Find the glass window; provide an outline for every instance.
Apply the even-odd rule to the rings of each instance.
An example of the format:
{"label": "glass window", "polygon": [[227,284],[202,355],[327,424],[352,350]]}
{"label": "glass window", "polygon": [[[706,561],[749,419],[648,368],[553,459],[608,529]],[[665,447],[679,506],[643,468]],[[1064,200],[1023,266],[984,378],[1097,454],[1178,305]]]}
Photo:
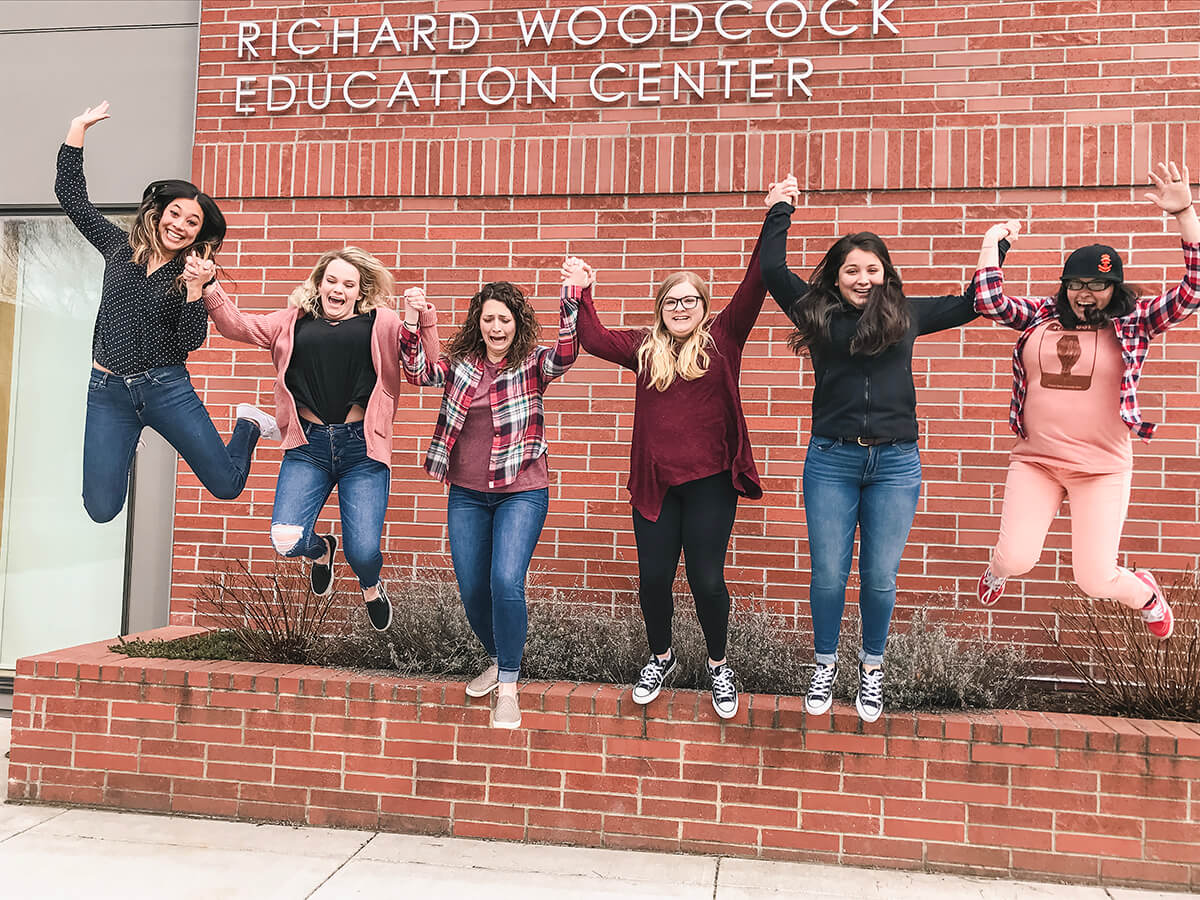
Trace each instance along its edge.
{"label": "glass window", "polygon": [[11,669],[19,657],[115,636],[122,624],[126,569],[126,512],[104,525],[93,523],[84,511],[81,496],[83,434],[93,326],[101,287],[104,261],[63,216],[0,218],[0,446],[2,453],[0,509],[0,669]]}

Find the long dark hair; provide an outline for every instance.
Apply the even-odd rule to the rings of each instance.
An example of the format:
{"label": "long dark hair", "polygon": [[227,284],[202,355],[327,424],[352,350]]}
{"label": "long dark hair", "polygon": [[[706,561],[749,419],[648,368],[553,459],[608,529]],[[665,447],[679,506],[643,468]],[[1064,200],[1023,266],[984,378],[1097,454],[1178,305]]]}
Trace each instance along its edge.
{"label": "long dark hair", "polygon": [[[190,182],[176,179],[155,181],[146,187],[130,233],[129,240],[133,252],[133,262],[143,266],[156,254],[173,257],[196,254],[206,259],[214,258],[226,234],[226,221],[215,201]],[[165,209],[176,199],[194,200],[199,206],[204,218],[193,245],[170,254],[163,248],[158,232],[158,226]]]}
{"label": "long dark hair", "polygon": [[1074,329],[1082,325],[1088,328],[1097,328],[1107,325],[1114,319],[1120,318],[1133,312],[1140,293],[1137,287],[1122,281],[1113,283],[1112,298],[1102,311],[1094,307],[1087,310],[1084,319],[1077,317],[1071,308],[1067,295],[1067,290],[1065,280],[1055,296],[1055,307],[1057,316],[1064,329]]}
{"label": "long dark hair", "polygon": [[485,284],[471,299],[465,320],[450,341],[445,352],[450,359],[456,362],[466,359],[482,361],[487,359],[486,343],[481,332],[480,322],[484,303],[489,300],[501,301],[512,313],[516,327],[512,343],[507,353],[503,370],[511,370],[519,366],[536,347],[539,333],[539,326],[534,309],[518,287],[508,282],[502,281]]}
{"label": "long dark hair", "polygon": [[796,305],[794,319],[796,327],[788,339],[788,345],[796,354],[804,354],[828,345],[831,339],[830,324],[834,311],[846,305],[838,286],[838,273],[848,254],[856,248],[875,255],[883,265],[884,277],[881,285],[873,286],[858,322],[855,334],[850,344],[850,353],[871,356],[880,354],[903,337],[910,325],[908,306],[904,296],[902,281],[891,260],[885,242],[874,233],[861,232],[843,236],[829,250],[813,271],[809,295]]}

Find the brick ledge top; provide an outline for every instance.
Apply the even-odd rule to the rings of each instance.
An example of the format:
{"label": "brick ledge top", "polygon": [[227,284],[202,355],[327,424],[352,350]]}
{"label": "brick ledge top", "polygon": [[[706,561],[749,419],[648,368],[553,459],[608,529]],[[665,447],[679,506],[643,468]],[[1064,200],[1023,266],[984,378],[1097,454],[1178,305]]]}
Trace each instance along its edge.
{"label": "brick ledge top", "polygon": [[[595,683],[525,682],[521,686],[522,707],[535,715],[531,726],[555,729],[548,718],[585,715],[624,716],[652,722],[701,722],[724,728],[819,731],[858,734],[869,744],[862,752],[883,752],[880,738],[921,738],[1131,752],[1200,758],[1200,723],[1019,710],[996,710],[961,712],[890,712],[874,724],[862,724],[852,706],[835,704],[832,713],[812,718],[804,712],[803,697],[766,694],[743,694],[744,704],[735,718],[722,723],[704,701],[708,695],[692,690],[663,691],[665,701],[642,707],[631,702],[627,686]],[[128,657],[108,650],[114,638],[18,659],[14,694],[35,694],[47,680],[64,680],[186,686],[193,689],[271,693],[387,703],[414,703],[463,708],[480,702],[466,697],[463,682],[408,678],[383,672],[332,669],[314,666],[213,660],[177,660]],[[195,626],[167,626],[131,635],[127,639],[170,640],[205,630]]]}

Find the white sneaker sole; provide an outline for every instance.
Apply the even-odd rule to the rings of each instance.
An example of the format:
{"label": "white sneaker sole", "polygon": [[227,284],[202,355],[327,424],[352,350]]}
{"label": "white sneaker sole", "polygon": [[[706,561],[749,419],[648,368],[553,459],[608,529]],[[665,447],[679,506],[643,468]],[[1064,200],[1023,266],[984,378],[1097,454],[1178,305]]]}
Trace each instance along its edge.
{"label": "white sneaker sole", "polygon": [[821,715],[826,713],[831,709],[833,702],[833,698],[831,694],[827,699],[815,705],[810,702],[807,695],[805,699],[805,706],[806,712],[810,715]]}
{"label": "white sneaker sole", "polygon": [[724,711],[719,707],[715,699],[713,701],[713,707],[718,716],[723,719],[729,719],[733,717],[737,714],[740,704],[740,698],[735,702],[732,710]]}
{"label": "white sneaker sole", "polygon": [[498,688],[499,682],[494,682],[488,687],[480,691],[471,689],[469,685],[465,688],[466,695],[473,698],[479,698],[487,696]]}
{"label": "white sneaker sole", "polygon": [[882,707],[873,714],[864,709],[861,703],[860,697],[856,694],[855,705],[860,719],[865,722],[870,723],[877,721],[881,716],[883,711]]}

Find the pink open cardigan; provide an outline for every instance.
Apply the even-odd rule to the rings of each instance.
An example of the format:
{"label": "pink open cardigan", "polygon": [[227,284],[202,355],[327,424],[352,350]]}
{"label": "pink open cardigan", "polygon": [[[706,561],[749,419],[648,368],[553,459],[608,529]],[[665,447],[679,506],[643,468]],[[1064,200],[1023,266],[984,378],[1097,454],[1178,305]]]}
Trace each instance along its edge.
{"label": "pink open cardigan", "polygon": [[[284,382],[293,349],[295,326],[302,310],[292,305],[269,314],[247,314],[240,311],[218,282],[204,296],[205,305],[220,334],[229,339],[270,350],[277,374],[274,388],[275,414],[282,436],[282,447],[287,450],[307,443],[294,398]],[[364,419],[364,433],[369,457],[390,466],[391,460],[393,424],[399,390],[406,382],[400,363],[402,320],[391,308],[378,307],[371,339],[371,354],[377,377],[376,385],[369,398]],[[427,355],[436,359],[440,352],[436,324],[436,312],[431,306],[422,316],[421,338]]]}

